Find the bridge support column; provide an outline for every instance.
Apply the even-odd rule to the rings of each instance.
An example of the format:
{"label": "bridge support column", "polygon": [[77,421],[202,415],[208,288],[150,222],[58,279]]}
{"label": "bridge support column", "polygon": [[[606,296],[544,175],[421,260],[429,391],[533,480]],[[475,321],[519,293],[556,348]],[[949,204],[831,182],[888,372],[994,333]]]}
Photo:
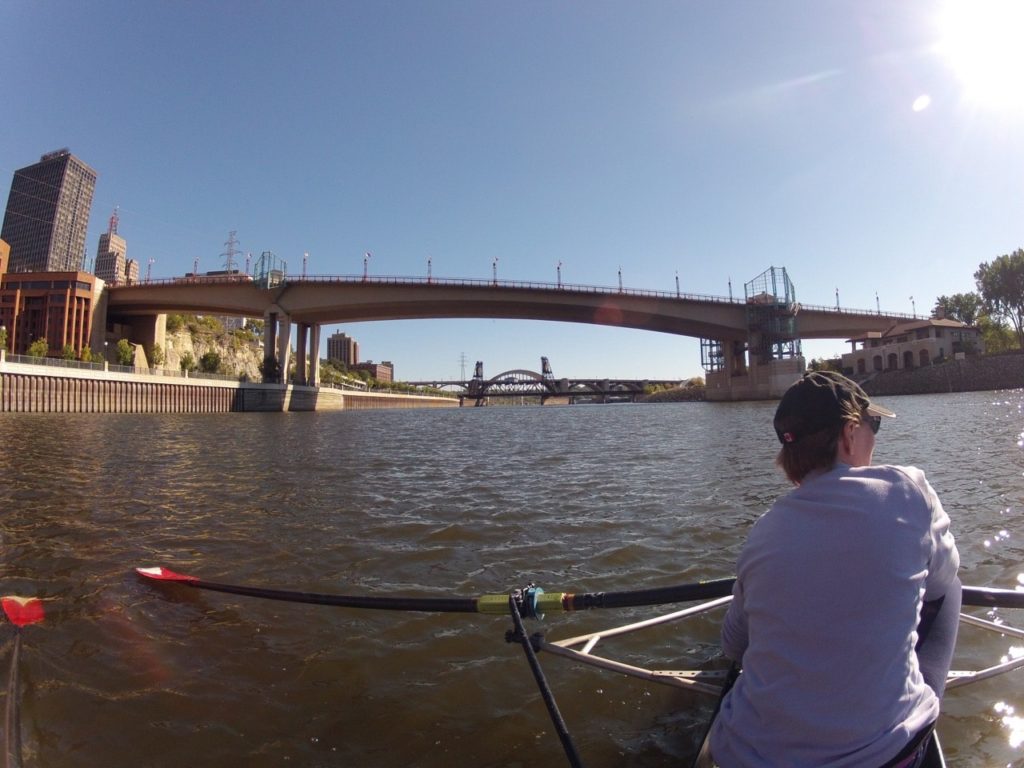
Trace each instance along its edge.
{"label": "bridge support column", "polygon": [[309,362],[308,385],[314,387],[319,387],[320,383],[320,359],[319,355],[320,337],[320,324],[313,324],[310,326],[309,353]]}
{"label": "bridge support column", "polygon": [[264,376],[267,376],[266,367],[267,358],[276,360],[277,332],[278,312],[269,311],[264,314]]}
{"label": "bridge support column", "polygon": [[280,379],[282,383],[286,382],[290,363],[291,320],[288,315],[280,315],[278,320],[279,324],[279,329],[277,349],[277,360],[280,367]]}
{"label": "bridge support column", "polygon": [[306,365],[307,361],[307,343],[309,332],[309,324],[305,323],[298,323],[296,329],[296,370],[294,379],[294,383],[298,385],[306,385],[308,382],[307,369]]}

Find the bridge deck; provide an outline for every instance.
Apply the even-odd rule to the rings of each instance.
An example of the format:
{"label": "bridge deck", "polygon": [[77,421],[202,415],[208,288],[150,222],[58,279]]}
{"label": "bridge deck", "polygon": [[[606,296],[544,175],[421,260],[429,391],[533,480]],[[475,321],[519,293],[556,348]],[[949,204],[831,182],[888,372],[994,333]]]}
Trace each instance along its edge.
{"label": "bridge deck", "polygon": [[[501,281],[345,276],[324,276],[293,279],[274,287],[262,288],[243,275],[238,278],[184,278],[109,288],[108,312],[113,315],[145,315],[184,312],[262,317],[269,312],[282,312],[298,323],[321,324],[378,320],[456,318],[528,319],[608,325],[720,340],[745,340],[748,336],[747,303],[729,298],[631,289],[618,290],[589,286]],[[799,305],[796,321],[800,338],[847,338],[868,331],[882,331],[909,315]]]}

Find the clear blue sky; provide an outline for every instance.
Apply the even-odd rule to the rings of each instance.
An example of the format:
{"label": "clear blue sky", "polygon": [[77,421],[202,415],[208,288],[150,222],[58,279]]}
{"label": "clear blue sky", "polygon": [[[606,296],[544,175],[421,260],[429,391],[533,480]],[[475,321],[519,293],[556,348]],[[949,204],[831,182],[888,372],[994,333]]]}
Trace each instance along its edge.
{"label": "clear blue sky", "polygon": [[[312,274],[360,274],[368,251],[372,274],[424,276],[431,257],[434,277],[490,277],[496,257],[499,278],[554,282],[559,261],[564,282],[616,286],[620,266],[626,287],[673,290],[677,271],[683,292],[726,296],[771,266],[787,268],[803,303],[853,307],[908,312],[927,313],[939,295],[973,290],[977,265],[1024,246],[1024,71],[1019,58],[1024,3],[849,0],[785,2],[585,1],[137,2],[5,0],[0,6],[0,188],[7,190],[13,171],[64,145],[99,172],[88,241],[90,258],[116,205],[129,254],[156,278],[221,268],[228,232],[235,230],[242,252],[272,251],[299,272],[305,251]],[[546,354],[558,376],[686,377],[701,374],[698,340],[655,333],[581,325],[496,320],[366,322],[341,328],[359,340],[363,358],[394,360],[398,378],[456,377],[482,359],[488,376],[513,368],[537,369]],[[839,340],[804,344],[808,358],[846,349]]]}

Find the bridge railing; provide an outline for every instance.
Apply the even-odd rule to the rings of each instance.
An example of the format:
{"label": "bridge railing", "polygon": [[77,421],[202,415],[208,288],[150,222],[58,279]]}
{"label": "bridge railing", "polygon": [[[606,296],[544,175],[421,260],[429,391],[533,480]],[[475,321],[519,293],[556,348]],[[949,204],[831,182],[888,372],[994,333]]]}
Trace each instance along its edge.
{"label": "bridge railing", "polygon": [[914,319],[925,319],[925,317],[910,313],[890,312],[882,312],[878,310],[855,309],[849,308],[839,308],[834,306],[812,305],[801,303],[799,305],[802,310],[809,310],[828,313],[843,314],[853,314],[869,316],[882,316],[895,318]]}
{"label": "bridge railing", "polygon": [[[308,275],[304,277],[286,276],[280,284],[327,283],[397,285],[429,285],[486,288],[490,287],[548,291],[566,293],[607,294],[660,297],[732,304],[743,304],[744,300],[727,297],[650,289],[622,288],[561,282],[527,281],[475,278],[445,278],[414,276],[315,275]],[[153,279],[128,285],[115,286],[120,289],[144,288],[152,285],[237,284],[252,284],[252,278],[244,275],[222,276],[203,276]]]}

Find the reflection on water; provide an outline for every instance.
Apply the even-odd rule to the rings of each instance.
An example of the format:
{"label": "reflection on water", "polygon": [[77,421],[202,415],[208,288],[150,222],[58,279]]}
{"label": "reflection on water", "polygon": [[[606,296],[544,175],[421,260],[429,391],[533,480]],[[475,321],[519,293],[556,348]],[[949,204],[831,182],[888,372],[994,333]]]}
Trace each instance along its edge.
{"label": "reflection on water", "polygon": [[[503,592],[532,581],[549,590],[594,591],[644,588],[729,575],[749,527],[786,485],[774,464],[773,403],[667,405],[326,413],[166,415],[10,414],[0,418],[1,564],[5,592],[43,596],[48,618],[22,634],[25,742],[37,765],[256,766],[282,765],[561,766],[564,759],[520,649],[503,642],[508,623],[503,617],[364,612],[280,603],[139,582],[131,568],[160,564],[215,580],[325,592],[438,596]],[[923,466],[953,519],[967,584],[1023,585],[1021,540],[1024,492],[1021,391],[884,399],[899,415],[879,435],[875,460]],[[548,658],[541,660],[588,766],[685,765],[703,731],[710,701]],[[1019,673],[949,693],[940,727],[952,763],[959,766],[1008,765],[1023,757]],[[678,668],[711,663],[717,653],[717,614],[614,646],[639,663]],[[1019,650],[995,633],[964,630],[954,666],[978,669]],[[554,638],[649,617],[652,609],[548,617],[542,628]],[[1010,611],[992,618],[1024,623]]]}
{"label": "reflection on water", "polygon": [[1024,718],[1015,715],[1015,711],[1014,707],[1004,702],[1000,701],[994,705],[994,710],[999,717],[1001,725],[1008,731],[1008,742],[1011,747],[1020,747],[1024,742]]}

